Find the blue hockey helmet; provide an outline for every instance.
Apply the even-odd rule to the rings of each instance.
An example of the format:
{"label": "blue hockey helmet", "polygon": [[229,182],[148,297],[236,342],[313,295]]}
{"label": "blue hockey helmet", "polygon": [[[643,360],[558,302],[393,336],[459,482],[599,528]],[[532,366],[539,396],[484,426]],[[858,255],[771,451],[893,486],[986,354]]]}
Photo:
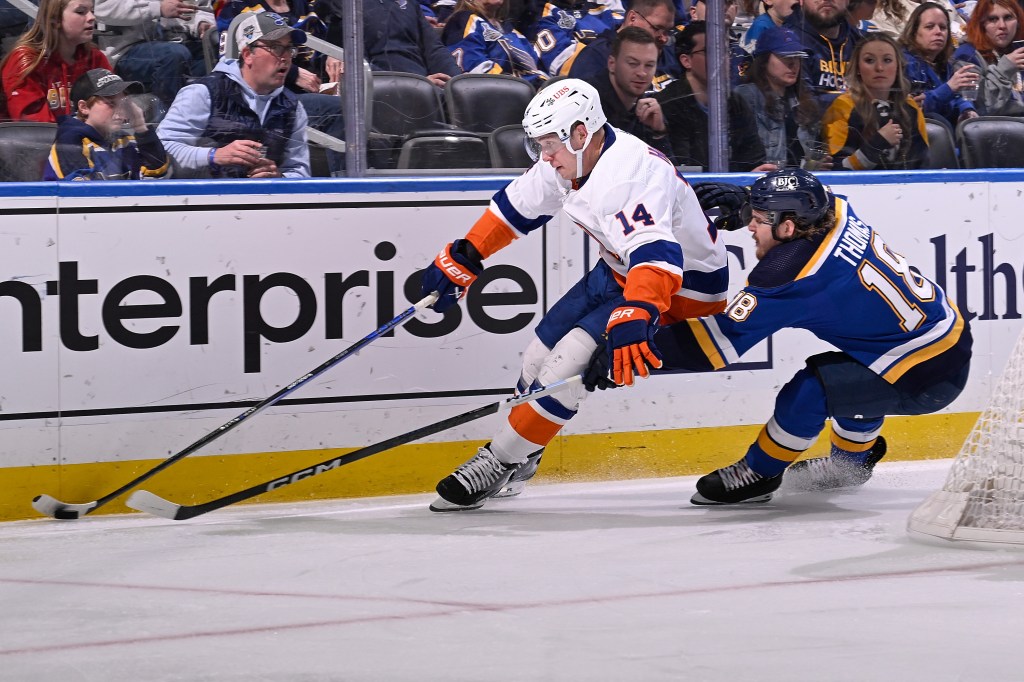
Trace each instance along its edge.
{"label": "blue hockey helmet", "polygon": [[[827,214],[832,202],[831,194],[815,176],[804,170],[795,168],[773,171],[758,179],[750,188],[748,210],[752,209],[768,213],[773,226],[773,232],[786,214],[793,214],[800,222],[810,225],[815,225]],[[750,214],[744,216],[745,222],[749,223]]]}

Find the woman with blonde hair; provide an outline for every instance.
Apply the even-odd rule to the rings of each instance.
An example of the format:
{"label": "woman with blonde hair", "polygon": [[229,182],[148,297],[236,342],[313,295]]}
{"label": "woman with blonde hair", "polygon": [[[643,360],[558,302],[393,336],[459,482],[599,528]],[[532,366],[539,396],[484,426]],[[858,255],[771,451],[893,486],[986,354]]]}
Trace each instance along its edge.
{"label": "woman with blonde hair", "polygon": [[893,38],[883,33],[872,33],[864,37],[854,49],[847,74],[847,91],[836,98],[825,114],[823,121],[823,136],[834,159],[834,169],[862,170],[879,169],[917,169],[927,164],[928,148],[923,112],[910,95],[900,48]]}
{"label": "woman with blonde hair", "polygon": [[452,15],[447,19],[442,36],[442,42],[448,47],[459,66],[467,73],[481,73],[506,74],[520,77],[536,86],[548,78],[538,67],[538,56],[533,45],[508,20],[508,0],[459,0]]}
{"label": "woman with blonde hair", "polygon": [[18,40],[14,48],[0,64],[0,72],[9,115],[12,119],[55,122],[60,118],[74,113],[74,106],[70,99],[70,89],[80,76],[95,68],[111,69],[110,62],[92,41],[96,24],[92,0],[41,0],[35,22]]}
{"label": "woman with blonde hair", "polygon": [[952,57],[956,64],[971,63],[981,71],[981,79],[976,106],[981,115],[1024,115],[1024,41],[1024,11],[1015,0],[979,0],[968,22],[966,32],[968,40],[961,44]]}

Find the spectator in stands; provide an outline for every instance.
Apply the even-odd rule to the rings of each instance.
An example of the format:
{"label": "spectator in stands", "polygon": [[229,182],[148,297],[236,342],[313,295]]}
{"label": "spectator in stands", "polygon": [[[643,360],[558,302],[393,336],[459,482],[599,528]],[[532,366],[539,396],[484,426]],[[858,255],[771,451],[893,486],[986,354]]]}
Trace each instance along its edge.
{"label": "spectator in stands", "polygon": [[652,147],[671,157],[672,153],[660,104],[656,99],[645,95],[651,87],[657,64],[659,48],[650,34],[636,27],[626,27],[616,34],[606,72],[584,80],[595,87],[600,97],[602,109],[611,125],[638,137]]}
{"label": "spectator in stands", "polygon": [[804,0],[802,5],[790,15],[784,24],[799,36],[802,44],[811,53],[804,75],[823,113],[839,93],[846,91],[845,74],[856,43],[861,37],[859,32],[850,27],[846,19],[848,0]]}
{"label": "spectator in stands", "polygon": [[[343,141],[345,135],[345,125],[340,98],[335,89],[323,94],[321,79],[314,70],[312,51],[303,47],[296,52],[286,78],[285,87],[298,96],[308,117],[310,127]],[[217,13],[217,28],[221,33],[221,56],[224,56],[228,44],[232,44],[231,57],[237,57],[238,49],[229,30],[233,21],[239,16],[254,12],[273,12],[284,19],[291,26],[321,38],[325,35],[326,27],[316,14],[311,12],[306,0],[229,0]],[[343,154],[327,149],[328,168],[333,173],[343,171],[345,167]],[[276,9],[286,10],[277,13]]]}
{"label": "spectator in stands", "polygon": [[971,15],[966,30],[968,41],[960,45],[954,53],[953,58],[955,64],[972,63],[982,71],[982,77],[976,107],[981,115],[1024,115],[1024,80],[1021,75],[1024,70],[1024,45],[1014,42],[1024,40],[1024,12],[1015,0],[980,0]]}
{"label": "spectator in stands", "polygon": [[444,26],[441,40],[451,51],[459,67],[469,73],[507,74],[522,78],[535,86],[547,78],[538,65],[538,58],[533,45],[507,20],[509,0],[458,0],[455,10]]}
{"label": "spectator in stands", "polygon": [[305,33],[289,26],[282,17],[270,12],[252,13],[237,25],[234,38],[239,50],[239,59],[222,59],[210,75],[182,89],[158,128],[158,135],[179,168],[189,175],[211,177],[308,177],[310,173],[306,132],[307,116],[296,96],[283,87],[295,48],[305,42]]}
{"label": "spectator in stands", "polygon": [[585,0],[553,0],[545,4],[542,15],[537,23],[535,45],[542,69],[551,76],[567,75],[579,53],[602,33],[616,30],[625,17],[618,4],[599,4]]}
{"label": "spectator in stands", "polygon": [[742,38],[742,46],[749,52],[753,52],[757,41],[765,30],[774,26],[782,26],[784,21],[788,18],[799,5],[799,0],[762,0],[764,12],[756,17]]}
{"label": "spectator in stands", "polygon": [[949,16],[943,5],[926,0],[912,12],[900,38],[906,65],[906,77],[913,83],[919,84],[924,96],[917,98],[926,115],[931,114],[943,118],[955,127],[959,121],[977,116],[973,101],[962,98],[958,92],[965,87],[977,88],[980,70],[972,64],[964,64],[955,69],[952,62],[953,46],[949,26]]}
{"label": "spectator in stands", "polygon": [[[750,55],[740,44],[740,36],[731,30],[736,17],[738,6],[737,0],[725,0],[725,15],[724,19],[729,43],[728,49],[730,57],[730,84],[734,88],[747,80],[747,72],[751,59]],[[694,0],[689,11],[690,21],[705,21],[706,13],[706,4],[704,0]]]}
{"label": "spectator in stands", "polygon": [[859,170],[884,169],[918,169],[928,162],[928,147],[923,112],[909,95],[901,51],[898,44],[888,34],[879,32],[866,35],[855,48],[847,79],[848,91],[838,96],[824,115],[823,130],[837,169]]}
{"label": "spectator in stands", "polygon": [[[632,0],[623,22],[618,30],[631,26],[639,28],[651,34],[661,51],[654,81],[654,90],[660,90],[673,80],[681,76],[681,71],[672,49],[668,45],[670,35],[674,28],[675,8],[671,0]],[[597,37],[579,52],[569,71],[569,75],[574,78],[587,79],[606,70],[612,42],[615,37],[615,31],[609,30]]]}
{"label": "spectator in stands", "polygon": [[[667,125],[674,164],[708,167],[709,151],[707,75],[706,52],[706,24],[702,21],[693,21],[677,35],[675,48],[685,76],[673,82],[655,96],[662,108],[663,118]],[[742,99],[733,94],[728,100],[730,172],[742,172],[775,170],[775,165],[766,164],[765,149],[759,137],[753,113]]]}
{"label": "spectator in stands", "polygon": [[878,6],[878,0],[848,0],[847,15],[847,20],[851,27],[863,34],[881,30],[877,24],[872,20]]}
{"label": "spectator in stands", "polygon": [[198,5],[182,0],[97,0],[96,11],[97,20],[105,25],[108,35],[100,36],[100,45],[115,66],[115,71],[127,80],[139,81],[167,106],[174,100],[176,94],[191,77],[199,77],[207,72],[201,39],[214,25],[215,20],[211,12],[199,11]]}
{"label": "spectator in stands", "polygon": [[148,179],[165,177],[170,167],[168,157],[155,131],[147,126],[141,110],[127,94],[143,92],[139,82],[127,82],[107,69],[92,69],[79,78],[72,87],[71,100],[76,110],[74,116],[65,116],[58,125],[57,136],[44,171],[43,180],[77,180]]}
{"label": "spectator in stands", "polygon": [[[418,2],[363,0],[363,26],[364,56],[374,71],[397,71],[417,74],[426,77],[441,89],[451,77],[462,72],[451,53],[441,41],[435,28],[426,21]],[[317,12],[328,25],[327,40],[343,47],[342,14],[342,0],[321,0],[317,5]],[[328,57],[325,67],[328,81],[340,81],[342,64],[339,60]]]}
{"label": "spectator in stands", "polygon": [[[773,26],[762,33],[756,44],[753,61],[749,73],[750,82],[739,86],[735,91],[736,96],[743,100],[753,113],[759,137],[764,146],[767,159],[784,160],[784,166],[798,166],[807,155],[811,142],[817,142],[818,109],[801,75],[801,69],[808,56],[795,33],[786,28]],[[831,159],[816,159],[814,170],[831,170]]]}
{"label": "spectator in stands", "polygon": [[26,120],[55,123],[60,117],[74,113],[69,91],[76,79],[92,68],[111,68],[108,60],[92,41],[96,23],[91,0],[41,0],[36,21],[20,39],[0,65],[0,71],[9,114],[13,120]]}
{"label": "spectator in stands", "polygon": [[873,0],[873,14],[869,19],[873,31],[884,31],[894,37],[899,36],[905,27],[911,12],[919,5],[919,0]]}

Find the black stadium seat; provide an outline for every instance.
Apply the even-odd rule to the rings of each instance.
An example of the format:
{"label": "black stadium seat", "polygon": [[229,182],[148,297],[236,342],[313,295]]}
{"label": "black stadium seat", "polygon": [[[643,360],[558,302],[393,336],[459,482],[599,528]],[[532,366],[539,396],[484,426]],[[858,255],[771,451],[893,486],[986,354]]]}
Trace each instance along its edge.
{"label": "black stadium seat", "polygon": [[398,160],[398,169],[470,169],[491,167],[487,143],[477,135],[451,132],[434,135],[421,135],[407,139],[402,145]]}
{"label": "black stadium seat", "polygon": [[1024,168],[1024,118],[992,116],[965,120],[957,126],[957,136],[960,146],[962,164],[963,168]]}
{"label": "black stadium seat", "polygon": [[519,78],[507,75],[493,74],[460,74],[449,80],[444,89],[445,104],[448,115],[448,122],[460,129],[487,134],[500,127],[521,122],[526,107],[535,94],[533,86]]}
{"label": "black stadium seat", "polygon": [[533,165],[533,161],[526,150],[525,143],[525,131],[520,123],[500,127],[494,130],[489,137],[488,143],[490,152],[491,164],[494,168],[509,168],[514,169],[527,168]]}
{"label": "black stadium seat", "polygon": [[53,123],[22,121],[0,122],[0,182],[19,181],[41,181],[43,169],[55,138],[57,125]]}
{"label": "black stadium seat", "polygon": [[928,145],[929,163],[927,168],[934,169],[959,169],[959,164],[954,139],[954,131],[947,121],[930,118],[926,118],[925,122],[928,139]]}

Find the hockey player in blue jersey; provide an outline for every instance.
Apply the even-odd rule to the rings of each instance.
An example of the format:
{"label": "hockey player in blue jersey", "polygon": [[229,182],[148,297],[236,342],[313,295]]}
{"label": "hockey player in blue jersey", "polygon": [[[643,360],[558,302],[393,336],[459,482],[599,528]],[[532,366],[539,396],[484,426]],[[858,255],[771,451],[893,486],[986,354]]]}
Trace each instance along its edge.
{"label": "hockey player in blue jersey", "polygon": [[[667,369],[716,370],[736,361],[753,346],[781,328],[804,328],[840,350],[816,355],[779,391],[773,415],[741,460],[700,478],[692,504],[724,504],[768,501],[786,474],[787,488],[816,491],[865,483],[887,446],[879,434],[886,414],[923,415],[946,407],[961,393],[968,375],[972,341],[968,323],[942,289],[919,273],[903,256],[892,250],[875,230],[856,217],[845,197],[831,195],[811,173],[797,169],[772,172],[753,183],[741,218],[736,212],[744,191],[727,185],[697,187],[705,207],[715,202],[707,194],[717,191],[729,218],[752,232],[758,260],[744,288],[733,298],[725,312],[664,327],[651,338]],[[831,456],[795,462],[815,441],[828,418],[832,419]],[[607,372],[607,354],[600,354],[590,370],[598,383]]]}

